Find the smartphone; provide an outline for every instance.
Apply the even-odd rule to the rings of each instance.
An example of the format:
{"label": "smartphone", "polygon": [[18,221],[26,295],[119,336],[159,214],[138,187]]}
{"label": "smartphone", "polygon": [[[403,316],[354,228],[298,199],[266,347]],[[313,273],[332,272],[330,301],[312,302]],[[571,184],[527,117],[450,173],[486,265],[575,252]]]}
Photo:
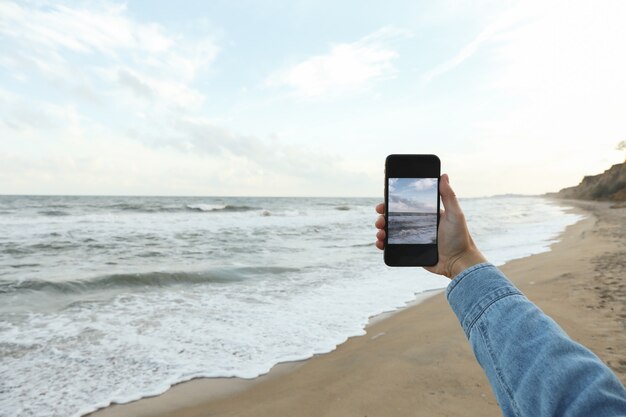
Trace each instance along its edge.
{"label": "smartphone", "polygon": [[439,194],[440,160],[436,155],[394,154],[387,157],[385,163],[385,235],[384,262],[389,266],[432,266],[438,262],[438,254],[437,237],[439,221],[440,198]]}

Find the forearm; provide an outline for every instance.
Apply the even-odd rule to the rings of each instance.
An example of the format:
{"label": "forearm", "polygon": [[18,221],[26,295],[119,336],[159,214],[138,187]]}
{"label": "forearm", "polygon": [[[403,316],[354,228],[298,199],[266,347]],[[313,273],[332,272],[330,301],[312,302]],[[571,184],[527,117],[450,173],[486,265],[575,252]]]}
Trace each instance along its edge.
{"label": "forearm", "polygon": [[605,416],[626,415],[626,391],[614,374],[589,350],[569,338],[558,325],[532,303],[494,266],[484,263],[470,267],[462,272],[451,282],[447,292],[448,300],[470,341],[477,359],[485,371],[505,416]]}

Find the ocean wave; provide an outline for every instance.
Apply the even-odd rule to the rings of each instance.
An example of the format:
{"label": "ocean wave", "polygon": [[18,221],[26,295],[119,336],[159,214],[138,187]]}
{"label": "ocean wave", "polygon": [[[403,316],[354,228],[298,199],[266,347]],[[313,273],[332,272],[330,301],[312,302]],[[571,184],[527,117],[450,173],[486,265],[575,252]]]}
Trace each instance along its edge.
{"label": "ocean wave", "polygon": [[349,245],[349,247],[366,247],[375,246],[375,242],[367,242],[369,243],[364,243]]}
{"label": "ocean wave", "polygon": [[96,290],[104,290],[120,288],[153,287],[162,287],[180,284],[223,283],[228,283],[250,279],[257,275],[270,274],[274,275],[300,271],[299,268],[275,267],[243,267],[197,272],[153,272],[130,274],[118,274],[106,275],[86,280],[51,281],[37,280],[28,280],[16,282],[0,282],[0,294],[9,294],[26,291],[39,291],[68,294],[75,293],[81,293]]}
{"label": "ocean wave", "polygon": [[375,242],[370,242],[366,243],[353,244],[345,245],[326,245],[322,247],[326,248],[353,248],[368,247],[375,246]]}
{"label": "ocean wave", "polygon": [[11,268],[17,269],[24,268],[28,268],[37,267],[41,265],[37,263],[25,263],[23,264],[9,264],[8,266]]}
{"label": "ocean wave", "polygon": [[21,247],[10,246],[2,249],[0,249],[0,254],[17,255],[22,255],[29,254],[32,252],[31,251],[25,248]]}
{"label": "ocean wave", "polygon": [[39,211],[39,215],[40,214],[47,216],[70,216],[71,214],[65,211],[59,210],[42,210],[44,211]]}
{"label": "ocean wave", "polygon": [[175,212],[183,211],[186,209],[183,207],[174,205],[170,206],[158,205],[148,205],[144,203],[119,203],[108,206],[111,208],[117,210],[134,212],[147,213],[152,213]]}
{"label": "ocean wave", "polygon": [[191,205],[187,205],[186,207],[188,210],[204,212],[242,212],[247,211],[258,210],[258,208],[245,205],[233,205],[225,204],[227,205],[204,204],[195,204]]}
{"label": "ocean wave", "polygon": [[[259,210],[259,208],[245,205],[221,204],[206,204],[202,203],[194,204],[166,204],[139,202],[136,203],[128,202],[110,204],[105,206],[92,207],[96,211],[105,211],[140,213],[162,213],[197,212],[237,212]],[[38,213],[49,216],[68,216],[72,214],[58,210],[45,210]]]}

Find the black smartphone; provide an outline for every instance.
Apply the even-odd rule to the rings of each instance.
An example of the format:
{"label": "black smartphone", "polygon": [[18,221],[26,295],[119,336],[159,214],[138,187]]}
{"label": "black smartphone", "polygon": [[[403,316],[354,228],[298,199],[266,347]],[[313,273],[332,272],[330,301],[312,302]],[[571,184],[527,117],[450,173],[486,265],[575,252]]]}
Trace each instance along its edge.
{"label": "black smartphone", "polygon": [[438,254],[437,237],[439,222],[439,197],[440,159],[434,155],[394,154],[387,157],[385,163],[385,229],[386,233],[384,255],[384,262],[389,266],[432,266],[438,262]]}

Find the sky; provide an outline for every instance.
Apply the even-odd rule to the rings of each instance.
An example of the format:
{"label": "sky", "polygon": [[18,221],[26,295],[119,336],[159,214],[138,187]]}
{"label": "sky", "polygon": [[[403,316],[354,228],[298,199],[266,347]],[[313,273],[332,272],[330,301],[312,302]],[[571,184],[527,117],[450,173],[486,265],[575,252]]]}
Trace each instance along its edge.
{"label": "sky", "polygon": [[436,178],[389,178],[389,213],[400,212],[418,212],[422,213],[426,212],[437,213],[437,198],[438,200],[437,188],[438,182]]}
{"label": "sky", "polygon": [[507,193],[538,194],[577,184],[584,175],[600,173],[625,157],[615,146],[626,138],[626,1],[536,1],[432,0],[331,2],[319,0],[228,1],[224,0],[175,2],[156,0],[117,2],[83,1],[0,1],[0,194],[176,195],[263,196],[383,196],[385,156],[394,153],[438,154],[458,196],[473,197]]}

